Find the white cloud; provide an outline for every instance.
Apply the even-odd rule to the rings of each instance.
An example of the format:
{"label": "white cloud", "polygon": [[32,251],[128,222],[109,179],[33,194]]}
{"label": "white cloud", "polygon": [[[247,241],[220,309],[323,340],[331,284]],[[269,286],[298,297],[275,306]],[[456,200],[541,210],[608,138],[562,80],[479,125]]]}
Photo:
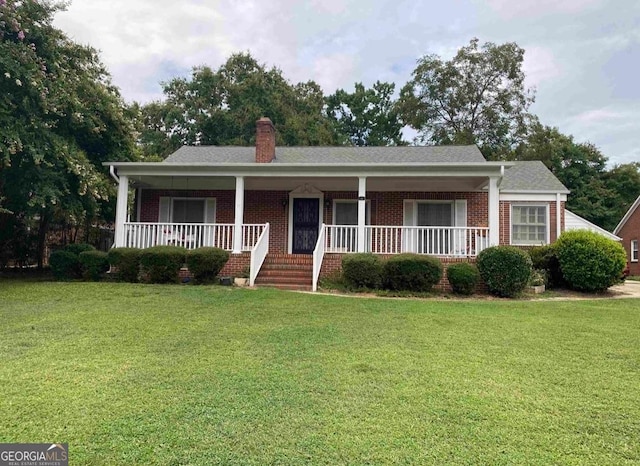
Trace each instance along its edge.
{"label": "white cloud", "polygon": [[526,78],[526,83],[529,88],[531,86],[538,87],[542,82],[556,78],[563,73],[562,68],[555,58],[552,50],[546,47],[533,46],[524,46],[525,52],[523,67]]}
{"label": "white cloud", "polygon": [[573,14],[589,8],[602,2],[604,0],[487,0],[488,5],[500,15],[503,19],[512,19],[518,17],[523,17],[540,16],[558,13],[565,14]]}

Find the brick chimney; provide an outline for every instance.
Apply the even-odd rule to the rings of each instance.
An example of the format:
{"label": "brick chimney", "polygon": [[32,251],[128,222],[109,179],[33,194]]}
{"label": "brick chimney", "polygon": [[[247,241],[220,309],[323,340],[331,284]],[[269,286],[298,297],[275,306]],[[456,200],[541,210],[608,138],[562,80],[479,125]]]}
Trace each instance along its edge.
{"label": "brick chimney", "polygon": [[271,163],[275,158],[275,129],[271,120],[267,117],[263,117],[256,121],[256,163]]}

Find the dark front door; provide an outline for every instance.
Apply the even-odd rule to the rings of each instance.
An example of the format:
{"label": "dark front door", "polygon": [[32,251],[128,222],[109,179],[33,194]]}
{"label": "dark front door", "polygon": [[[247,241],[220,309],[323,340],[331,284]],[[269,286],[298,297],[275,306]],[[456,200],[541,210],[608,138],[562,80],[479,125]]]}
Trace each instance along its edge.
{"label": "dark front door", "polygon": [[319,224],[319,199],[315,198],[293,198],[293,236],[292,253],[297,254],[311,254],[315,248],[318,236]]}

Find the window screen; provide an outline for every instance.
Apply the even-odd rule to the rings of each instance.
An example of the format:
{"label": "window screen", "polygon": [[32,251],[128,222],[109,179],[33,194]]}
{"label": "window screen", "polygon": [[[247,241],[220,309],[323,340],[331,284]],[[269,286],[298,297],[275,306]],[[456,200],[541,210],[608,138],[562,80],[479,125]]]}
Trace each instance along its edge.
{"label": "window screen", "polygon": [[173,199],[173,223],[203,223],[205,216],[205,200],[201,199]]}

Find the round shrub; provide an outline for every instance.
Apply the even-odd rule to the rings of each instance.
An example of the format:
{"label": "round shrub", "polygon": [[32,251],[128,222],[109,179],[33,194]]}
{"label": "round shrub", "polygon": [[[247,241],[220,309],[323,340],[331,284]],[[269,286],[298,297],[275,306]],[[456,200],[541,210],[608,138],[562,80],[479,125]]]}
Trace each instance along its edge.
{"label": "round shrub", "polygon": [[185,255],[186,251],[184,248],[175,246],[154,246],[154,247],[143,249],[140,254],[140,264],[142,272],[150,283],[170,283],[179,281],[179,272],[185,261]]}
{"label": "round shrub", "polygon": [[211,247],[204,247],[191,250],[186,253],[186,263],[196,282],[202,283],[212,281],[220,272],[229,259],[229,253],[223,249]]}
{"label": "round shrub", "polygon": [[516,247],[510,246],[494,246],[484,250],[478,255],[477,264],[480,275],[486,284],[488,289],[492,294],[503,297],[512,297],[524,290],[528,283],[532,270],[532,262],[528,253]]}
{"label": "round shrub", "polygon": [[78,255],[66,250],[58,250],[51,253],[49,259],[49,264],[52,272],[56,280],[70,280],[80,277],[79,266],[79,260]]}
{"label": "round shrub", "polygon": [[345,255],[342,260],[342,271],[344,279],[349,287],[357,289],[363,288],[374,289],[380,288],[382,283],[383,269],[382,264],[378,256],[366,253],[360,253]]}
{"label": "round shrub", "polygon": [[429,291],[433,286],[439,282],[443,275],[443,268],[439,259],[433,256],[413,254],[402,254],[389,258],[384,265],[384,280],[385,288],[401,291],[402,290],[418,292]]}
{"label": "round shrub", "polygon": [[95,247],[89,244],[83,243],[71,243],[64,247],[64,251],[70,252],[76,255],[77,256],[83,252],[96,250],[95,249]]}
{"label": "round shrub", "polygon": [[546,281],[546,286],[549,288],[557,288],[566,286],[566,283],[563,278],[557,254],[556,243],[548,245],[533,247],[528,251],[532,260],[533,269],[543,270],[545,271]]}
{"label": "round shrub", "polygon": [[107,253],[105,252],[93,250],[89,250],[80,253],[78,257],[82,271],[82,277],[86,280],[98,281],[105,272],[109,269],[109,265]]}
{"label": "round shrub", "polygon": [[108,260],[109,264],[117,269],[117,276],[119,280],[127,282],[134,283],[138,281],[140,269],[140,256],[141,250],[137,248],[111,248],[108,253]]}
{"label": "round shrub", "polygon": [[465,295],[472,295],[480,279],[480,275],[476,266],[469,263],[455,263],[447,267],[447,277],[454,293]]}
{"label": "round shrub", "polygon": [[619,282],[626,264],[626,254],[624,249],[620,244],[597,233],[586,230],[572,230],[562,234],[556,243],[557,253],[563,277],[570,286],[577,290],[593,292],[602,291]]}

